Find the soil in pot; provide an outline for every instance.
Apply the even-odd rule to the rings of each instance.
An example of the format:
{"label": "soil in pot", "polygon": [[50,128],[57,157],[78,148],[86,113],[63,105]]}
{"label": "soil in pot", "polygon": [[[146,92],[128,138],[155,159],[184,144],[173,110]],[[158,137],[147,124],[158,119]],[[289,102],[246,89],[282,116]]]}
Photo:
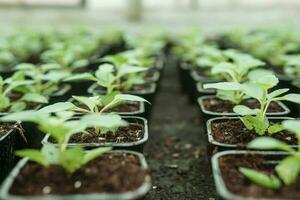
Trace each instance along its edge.
{"label": "soil in pot", "polygon": [[230,155],[224,156],[219,159],[219,163],[221,171],[221,173],[227,188],[229,189],[229,191],[235,194],[246,197],[266,198],[283,199],[300,199],[300,176],[294,184],[287,186],[281,188],[277,190],[263,188],[251,182],[238,171],[238,167],[246,167],[257,170],[263,172],[267,174],[275,174],[274,170],[274,166],[265,164],[266,159],[261,155],[241,154],[243,155]]}
{"label": "soil in pot", "polygon": [[[205,109],[211,112],[226,113],[232,113],[234,106],[236,105],[229,101],[220,99],[215,97],[210,97],[212,98],[207,98],[203,100],[204,106]],[[276,102],[271,102],[271,103],[268,108],[267,112],[269,113],[284,112],[284,109]],[[248,107],[253,109],[255,108],[259,108],[260,104],[256,101],[248,100],[244,100],[241,103],[241,105],[249,106]]]}
{"label": "soil in pot", "polygon": [[[118,128],[114,133],[110,131],[104,134],[99,135],[101,136],[95,134],[95,130],[93,128],[85,130],[90,134],[84,133],[79,133],[75,134],[70,138],[69,143],[75,143],[79,144],[86,143],[100,143],[98,144],[105,143],[125,143],[136,142],[142,140],[144,136],[144,127],[140,124],[131,123],[129,126],[123,127]],[[50,142],[55,143],[57,142],[52,138],[50,138]]]}
{"label": "soil in pot", "polygon": [[32,162],[30,162],[23,167],[13,183],[9,193],[16,195],[31,196],[56,194],[60,195],[77,194],[102,193],[121,193],[135,190],[143,184],[149,172],[142,167],[137,156],[124,153],[107,153],[97,158],[78,170],[74,174],[70,174],[59,166],[51,166],[47,168]]}
{"label": "soil in pot", "polygon": [[[216,122],[212,122],[211,127],[213,138],[218,142],[228,144],[234,144],[243,147],[258,136],[255,131],[253,130],[248,130],[244,125],[241,120],[237,119],[225,119]],[[286,142],[291,145],[297,145],[297,139],[294,134],[291,133],[285,130],[272,135],[272,137]],[[274,124],[275,122],[271,120],[269,124]]]}

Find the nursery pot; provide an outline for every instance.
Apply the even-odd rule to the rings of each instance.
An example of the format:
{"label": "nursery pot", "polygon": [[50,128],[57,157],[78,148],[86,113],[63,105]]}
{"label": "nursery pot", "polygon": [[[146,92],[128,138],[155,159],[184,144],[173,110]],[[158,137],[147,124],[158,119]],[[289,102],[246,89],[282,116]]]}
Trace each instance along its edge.
{"label": "nursery pot", "polygon": [[13,125],[12,127],[9,131],[0,137],[0,186],[1,184],[1,183],[8,174],[12,168],[14,164],[14,157],[15,159],[14,153],[16,141],[17,128],[16,127],[18,125],[15,125],[15,127]]}
{"label": "nursery pot", "polygon": [[[217,96],[213,95],[207,95],[198,98],[198,104],[200,108],[200,113],[202,119],[203,117],[204,121],[206,121],[213,118],[217,117],[228,116],[237,116],[239,115],[233,112],[213,112],[206,109],[204,105],[204,101],[208,99],[214,98]],[[273,113],[267,112],[266,114],[269,116],[284,116],[289,114],[290,113],[290,109],[281,102],[279,101],[275,102],[284,110],[281,112],[271,112]],[[248,101],[252,101],[251,99]]]}
{"label": "nursery pot", "polygon": [[232,151],[228,151],[220,152],[214,155],[211,160],[213,175],[214,180],[216,189],[219,197],[223,200],[276,200],[274,199],[281,200],[288,200],[291,198],[283,198],[275,197],[277,198],[258,197],[260,198],[245,196],[240,196],[242,195],[232,193],[228,188],[222,174],[220,163],[220,159],[225,157],[228,156],[232,156],[253,155],[257,155],[264,156],[266,166],[272,166],[277,163],[280,160],[288,155],[289,154],[284,152],[260,151],[238,151],[230,150]]}
{"label": "nursery pot", "polygon": [[[146,104],[145,107],[145,114],[147,117],[148,118],[150,117],[152,108],[154,104],[154,97],[156,93],[157,85],[156,83],[152,83],[148,85],[150,86],[148,90],[134,91],[122,91],[122,93],[127,94],[129,94],[139,96],[145,99],[151,103],[151,106],[150,104]],[[104,88],[100,87],[96,84],[93,84],[88,90],[89,93],[95,95],[102,95],[106,94],[106,90]]]}
{"label": "nursery pot", "polygon": [[183,92],[185,92],[189,93],[190,86],[191,82],[189,75],[190,67],[189,63],[185,62],[181,62],[179,58],[176,63],[177,63],[177,67],[179,76],[180,84]]}
{"label": "nursery pot", "polygon": [[54,93],[50,95],[50,97],[49,104],[53,104],[59,102],[64,102],[68,100],[71,96],[72,95],[71,92],[71,85],[69,84],[62,84],[58,91],[57,91]]}
{"label": "nursery pot", "polygon": [[[150,190],[151,186],[151,179],[149,175],[146,176],[144,182],[139,187],[132,191],[125,192],[119,193],[95,193],[64,195],[56,195],[34,196],[26,196],[14,195],[9,192],[12,185],[16,178],[19,174],[23,167],[27,165],[29,161],[27,158],[22,158],[24,159],[20,160],[16,166],[5,180],[1,188],[0,193],[0,199],[7,200],[75,200],[82,200],[80,199],[89,200],[129,200],[140,199],[145,196],[148,191]],[[120,150],[118,151],[112,151],[109,153],[125,153],[131,155],[133,155],[137,157],[140,163],[141,168],[148,170],[148,166],[145,157],[141,154],[137,152],[131,151]]]}
{"label": "nursery pot", "polygon": [[207,80],[205,81],[201,81],[196,84],[197,92],[197,93],[196,97],[200,97],[206,95],[215,95],[216,93],[216,89],[211,88],[207,89],[204,89],[203,86],[205,84],[212,83],[216,83],[219,81],[211,80]]}
{"label": "nursery pot", "polygon": [[[144,146],[148,139],[148,127],[147,120],[143,118],[139,117],[130,117],[124,116],[123,119],[127,121],[131,124],[139,124],[143,126],[144,128],[144,135],[142,139],[138,141],[133,142],[119,143],[112,142],[102,143],[68,143],[67,145],[68,147],[77,146],[81,146],[85,148],[86,149],[91,149],[99,147],[113,147],[113,149],[131,150],[141,152],[143,152]],[[58,145],[50,141],[50,136],[51,135],[47,134],[42,141],[43,145],[47,144]]]}
{"label": "nursery pot", "polygon": [[[209,145],[208,148],[211,151],[208,151],[208,152],[210,156],[212,152],[229,150],[244,149],[246,149],[246,146],[244,146],[237,144],[230,144],[219,142],[216,140],[213,134],[212,129],[212,125],[214,122],[218,122],[226,120],[239,120],[239,117],[215,117],[217,118],[213,118],[207,121],[207,133]],[[271,121],[280,121],[293,119],[294,118],[286,117],[269,117],[267,118]],[[290,145],[290,146],[295,148],[298,146],[296,145]],[[245,144],[243,145],[248,145],[246,144]]]}

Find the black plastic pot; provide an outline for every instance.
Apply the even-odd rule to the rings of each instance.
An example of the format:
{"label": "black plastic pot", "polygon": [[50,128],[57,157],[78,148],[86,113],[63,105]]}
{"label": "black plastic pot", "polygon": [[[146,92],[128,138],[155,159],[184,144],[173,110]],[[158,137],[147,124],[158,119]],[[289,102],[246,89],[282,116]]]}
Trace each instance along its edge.
{"label": "black plastic pot", "polygon": [[[79,194],[69,195],[57,195],[35,196],[21,196],[10,194],[9,191],[15,179],[18,175],[24,166],[28,163],[28,159],[26,157],[20,161],[5,180],[1,188],[0,193],[0,199],[7,200],[84,200],[124,200],[134,200],[143,198],[146,194],[151,188],[151,178],[148,174],[143,184],[139,187],[136,190],[122,193],[116,193],[112,194],[106,193]],[[109,153],[125,153],[133,155],[138,157],[142,168],[148,170],[148,166],[145,157],[141,154],[137,152],[131,151],[126,151],[112,151]]]}
{"label": "black plastic pot", "polygon": [[[70,147],[73,146],[81,146],[85,148],[86,149],[90,149],[98,147],[113,147],[113,149],[130,150],[140,152],[142,153],[144,148],[144,146],[148,139],[148,123],[146,119],[139,117],[133,117],[123,116],[125,117],[121,117],[130,123],[134,123],[141,124],[144,128],[144,136],[142,140],[134,142],[122,143],[96,143],[80,143],[82,144],[74,143],[70,143],[66,145]],[[47,144],[58,145],[49,141],[50,137],[49,133],[48,135],[44,136],[46,137],[42,140],[42,143],[43,145]]]}
{"label": "black plastic pot", "polygon": [[[139,96],[145,99],[151,103],[151,106],[150,104],[146,104],[145,107],[145,116],[148,116],[145,118],[150,118],[152,109],[154,105],[154,98],[157,91],[157,84],[155,83],[151,83],[150,85],[150,89],[146,91],[122,91],[122,93],[127,94],[129,94]],[[93,84],[88,90],[89,94],[96,95],[102,95],[106,94],[106,90],[104,88],[100,87],[96,84]]]}
{"label": "black plastic pot", "polygon": [[[232,116],[237,116],[239,115],[233,112],[224,113],[218,112],[213,112],[205,109],[204,102],[205,99],[207,99],[215,97],[215,95],[207,95],[198,98],[198,104],[200,108],[200,112],[201,118],[205,121],[206,121],[213,118],[217,117]],[[265,113],[269,116],[286,116],[290,113],[290,109],[286,106],[282,102],[278,101],[278,105],[283,108],[284,111],[280,112],[269,113]]]}
{"label": "black plastic pot", "polygon": [[[287,153],[283,152],[261,151],[236,151],[230,150],[232,151],[228,151],[220,152],[214,155],[211,160],[213,175],[216,189],[220,199],[225,200],[274,200],[276,199],[275,198],[266,198],[260,197],[262,198],[247,197],[241,196],[230,192],[226,186],[225,181],[222,176],[222,175],[219,162],[220,158],[227,156],[234,156],[251,154],[252,155],[263,155],[266,160],[266,165],[273,165],[283,158],[288,155]],[[285,199],[279,198],[282,200],[287,200],[289,199]],[[277,200],[279,200],[280,199],[276,198]]]}
{"label": "black plastic pot", "polygon": [[[212,133],[211,124],[218,121],[221,121],[230,119],[235,120],[239,120],[239,118],[237,117],[217,117],[207,121],[207,133],[209,145],[208,148],[211,151],[208,151],[208,155],[210,156],[212,152],[229,150],[244,149],[246,148],[246,146],[244,147],[240,145],[236,144],[229,144],[221,143],[215,140],[213,135]],[[292,119],[294,118],[286,117],[268,117],[269,120],[274,121],[280,121]],[[289,145],[296,148],[297,148],[297,145]]]}
{"label": "black plastic pot", "polygon": [[71,85],[69,84],[63,84],[58,91],[50,95],[49,104],[53,104],[59,102],[64,102],[68,100],[70,97],[71,99]]}
{"label": "black plastic pot", "polygon": [[16,135],[17,129],[15,128],[13,128],[7,132],[4,136],[0,137],[0,186],[1,184],[1,183],[8,174],[13,167],[14,165],[14,157],[15,159],[14,153],[16,141]]}
{"label": "black plastic pot", "polygon": [[146,83],[158,83],[160,79],[160,73],[157,69],[153,69],[151,73],[152,73],[152,75],[148,77],[145,78]]}

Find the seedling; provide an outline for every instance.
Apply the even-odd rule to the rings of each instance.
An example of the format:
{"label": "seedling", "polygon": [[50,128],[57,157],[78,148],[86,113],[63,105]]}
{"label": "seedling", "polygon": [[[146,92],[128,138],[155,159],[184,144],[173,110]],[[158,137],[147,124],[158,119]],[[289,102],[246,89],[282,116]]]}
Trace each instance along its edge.
{"label": "seedling", "polygon": [[277,124],[271,125],[266,115],[266,113],[271,102],[278,101],[288,101],[296,103],[300,103],[300,95],[292,93],[286,94],[289,90],[287,88],[275,90],[269,93],[269,90],[278,84],[278,80],[275,75],[270,74],[261,76],[261,74],[256,73],[252,73],[249,77],[251,83],[245,84],[240,84],[240,88],[236,87],[236,88],[244,93],[248,96],[252,98],[256,99],[260,106],[259,108],[253,109],[243,105],[238,105],[234,107],[234,112],[242,116],[241,119],[246,128],[250,130],[254,130],[259,135],[263,135],[267,133],[271,135],[278,132],[282,130],[281,126]]}
{"label": "seedling", "polygon": [[104,133],[110,130],[114,130],[118,127],[127,125],[128,124],[119,117],[113,114],[92,114],[86,115],[79,119],[72,118],[75,112],[67,111],[56,112],[54,116],[50,112],[36,111],[22,111],[24,112],[14,113],[1,118],[2,121],[24,121],[36,123],[38,127],[43,133],[47,133],[57,141],[58,147],[49,144],[44,146],[41,151],[32,149],[17,151],[17,156],[26,157],[46,167],[50,165],[59,165],[66,169],[68,172],[72,173],[91,160],[105,152],[110,150],[110,148],[98,148],[89,152],[85,153],[83,148],[79,146],[70,148],[66,148],[69,140],[73,134],[86,131],[89,127],[95,127],[100,128]]}
{"label": "seedling", "polygon": [[279,162],[275,167],[276,175],[268,175],[264,173],[250,168],[240,167],[239,170],[242,174],[250,180],[259,185],[266,188],[277,189],[283,186],[287,186],[293,184],[297,179],[299,175],[300,171],[300,120],[287,120],[282,123],[282,127],[287,130],[291,132],[295,133],[298,140],[298,150],[294,149],[284,142],[278,140],[270,137],[261,137],[257,138],[249,143],[249,147],[254,149],[265,150],[278,150],[283,151],[288,153],[288,156]]}
{"label": "seedling", "polygon": [[[143,98],[134,95],[120,94],[118,92],[114,92],[110,94],[103,96],[95,96],[91,97],[77,96],[73,96],[75,103],[67,102],[62,102],[47,106],[41,109],[41,111],[46,112],[51,112],[64,111],[69,110],[84,113],[103,113],[125,102],[126,101],[130,101],[149,102]],[[81,107],[80,105],[84,105],[86,107]]]}
{"label": "seedling", "polygon": [[300,76],[300,55],[288,55],[284,57],[284,58],[286,62],[284,67],[284,71],[287,76],[294,78],[299,78]]}
{"label": "seedling", "polygon": [[93,81],[98,85],[103,87],[106,88],[106,92],[107,94],[111,94],[114,90],[126,90],[124,91],[131,89],[134,85],[139,84],[143,84],[144,82],[143,78],[137,73],[142,72],[143,72],[147,70],[147,68],[134,66],[125,64],[118,64],[122,61],[118,61],[115,65],[104,63],[106,64],[101,64],[98,69],[95,73],[95,75],[94,75],[90,73],[84,73],[76,75],[71,76],[65,79],[65,81],[80,80],[89,80]]}
{"label": "seedling", "polygon": [[24,92],[28,92],[35,93],[48,96],[52,94],[59,89],[59,84],[63,78],[64,78],[69,74],[57,70],[60,70],[60,66],[56,64],[45,64],[39,65],[39,66],[28,63],[24,63],[20,64],[15,67],[19,72],[23,73],[23,79],[25,80],[27,77],[33,80],[34,84],[25,86],[24,91]]}
{"label": "seedling", "polygon": [[29,93],[23,94],[21,93],[18,97],[14,99],[12,96],[13,96],[13,91],[18,93],[18,88],[20,87],[32,85],[34,82],[29,80],[25,80],[19,77],[23,76],[21,72],[16,72],[13,76],[9,78],[4,80],[1,76],[0,79],[0,111],[17,112],[26,109],[27,103],[33,102],[34,103],[48,103],[47,99],[43,96],[39,94],[35,93]]}

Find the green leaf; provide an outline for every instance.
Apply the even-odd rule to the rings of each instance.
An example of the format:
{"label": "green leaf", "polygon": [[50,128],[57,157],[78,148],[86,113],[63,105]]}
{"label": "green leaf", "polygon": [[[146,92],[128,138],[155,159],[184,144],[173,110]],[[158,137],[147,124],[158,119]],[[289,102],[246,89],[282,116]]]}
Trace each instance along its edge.
{"label": "green leaf", "polygon": [[248,145],[248,147],[255,149],[266,150],[276,150],[274,149],[290,152],[295,152],[295,150],[287,144],[271,137],[259,137],[251,141]]}
{"label": "green leaf", "polygon": [[95,73],[97,78],[98,84],[99,84],[104,87],[110,86],[114,81],[115,79],[115,77],[113,73],[114,71],[114,66],[110,64],[101,64],[98,69]]}
{"label": "green leaf", "polygon": [[275,169],[278,175],[283,181],[286,185],[292,184],[298,177],[300,170],[300,160],[296,158],[298,157],[293,156],[289,156],[285,158],[275,167]]}
{"label": "green leaf", "polygon": [[68,81],[81,80],[90,80],[97,81],[97,80],[92,74],[88,73],[82,73],[80,74],[72,75],[67,78],[64,79],[64,81]]}
{"label": "green leaf", "polygon": [[248,168],[240,167],[239,170],[242,174],[250,180],[258,185],[266,188],[277,189],[281,187],[281,182],[276,176],[272,175],[269,176],[265,174],[255,170]]}
{"label": "green leaf", "polygon": [[298,135],[300,135],[300,121],[298,120],[285,120],[284,122],[283,120],[282,126],[286,129],[297,134]]}
{"label": "green leaf", "polygon": [[255,115],[259,113],[261,111],[258,109],[251,109],[246,106],[242,105],[238,105],[234,107],[233,110],[236,113],[243,116],[250,115]]}
{"label": "green leaf", "polygon": [[245,94],[258,100],[260,100],[264,99],[264,92],[263,87],[262,89],[259,85],[255,84],[243,84],[242,87]]}
{"label": "green leaf", "polygon": [[285,129],[284,128],[281,124],[275,124],[270,126],[269,125],[268,132],[268,133],[272,135],[272,134],[277,133]]}
{"label": "green leaf", "polygon": [[283,88],[285,89],[279,89],[274,91],[267,95],[268,100],[269,99],[272,99],[289,91],[289,89],[287,88]]}
{"label": "green leaf", "polygon": [[111,114],[104,114],[92,113],[94,114],[89,114],[82,117],[80,121],[81,124],[87,127],[94,127],[107,128],[109,129],[128,125],[128,123],[124,120],[119,115],[110,113]]}
{"label": "green leaf", "polygon": [[150,104],[150,102],[149,102],[145,99],[141,97],[135,95],[123,94],[119,94],[114,97],[114,101],[116,100],[129,101],[133,101],[146,102]]}
{"label": "green leaf", "polygon": [[216,83],[204,84],[203,87],[205,89],[212,88],[220,90],[230,90],[230,91],[232,90],[237,91],[242,89],[242,85],[238,83],[234,82],[218,82],[220,83]]}
{"label": "green leaf", "polygon": [[45,115],[45,113],[38,112],[31,110],[29,111],[25,111],[14,113],[9,114],[1,118],[2,121],[18,121],[22,122],[25,121],[38,122],[44,119],[47,115]]}
{"label": "green leaf", "polygon": [[54,164],[59,164],[60,154],[59,156],[60,152],[59,148],[54,145],[49,144],[42,146],[41,152],[46,160],[47,160],[48,163],[53,165]]}
{"label": "green leaf", "polygon": [[112,102],[116,95],[120,94],[120,92],[118,91],[114,91],[110,93],[103,96],[101,96],[101,101],[104,106],[105,106]]}
{"label": "green leaf", "polygon": [[44,107],[39,110],[38,111],[38,112],[53,113],[57,112],[70,110],[76,106],[73,103],[69,102],[60,102],[47,106]]}
{"label": "green leaf", "polygon": [[48,103],[48,99],[44,96],[40,94],[34,93],[28,93],[23,96],[22,97],[20,100],[28,102],[43,103]]}
{"label": "green leaf", "polygon": [[38,163],[39,164],[40,164],[44,166],[48,166],[49,164],[47,160],[44,156],[39,150],[26,149],[24,150],[20,150],[16,151],[16,155],[22,157],[27,157],[31,160]]}
{"label": "green leaf", "polygon": [[276,86],[279,82],[278,78],[274,75],[273,74],[271,75],[266,75],[261,77],[257,77],[253,82],[258,84],[262,86],[266,89],[272,88],[272,87]]}
{"label": "green leaf", "polygon": [[84,157],[84,149],[81,147],[80,147],[76,146],[78,147],[73,147],[61,152],[60,157],[60,163],[68,172],[73,173],[83,165]]}
{"label": "green leaf", "polygon": [[280,101],[282,99],[283,100],[290,101],[295,103],[300,104],[300,94],[296,94],[292,93],[293,94],[288,94],[284,96],[280,97]]}
{"label": "green leaf", "polygon": [[19,112],[25,110],[26,108],[27,107],[25,102],[14,102],[11,106],[9,110],[9,112],[13,113],[15,112]]}
{"label": "green leaf", "polygon": [[97,103],[100,99],[100,97],[99,96],[91,97],[76,96],[72,96],[72,98],[73,98],[82,104],[88,107],[90,111],[94,111],[94,109],[97,105]]}
{"label": "green leaf", "polygon": [[99,147],[101,148],[97,148],[86,152],[86,154],[84,156],[83,163],[85,164],[94,159],[107,152],[111,151],[113,149],[110,147]]}
{"label": "green leaf", "polygon": [[122,76],[128,74],[132,74],[141,72],[145,71],[149,70],[148,69],[144,67],[130,66],[125,65],[120,68],[118,74],[119,72],[120,76]]}

